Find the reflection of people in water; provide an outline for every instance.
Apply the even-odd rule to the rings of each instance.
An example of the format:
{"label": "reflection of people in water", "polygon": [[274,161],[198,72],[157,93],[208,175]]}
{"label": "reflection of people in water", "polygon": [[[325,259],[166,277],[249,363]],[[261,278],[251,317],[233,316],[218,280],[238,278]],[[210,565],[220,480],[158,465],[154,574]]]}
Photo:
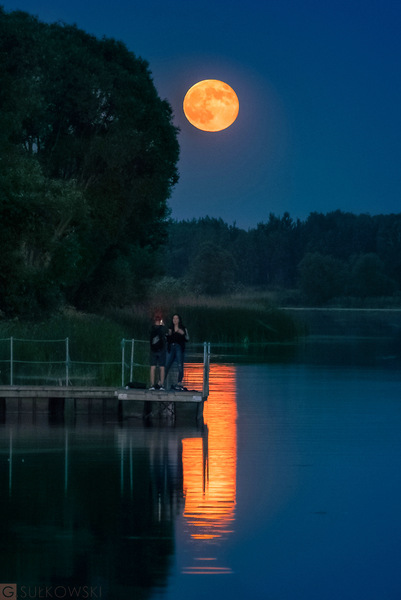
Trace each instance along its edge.
{"label": "reflection of people in water", "polygon": [[177,388],[184,389],[182,384],[184,375],[184,355],[186,342],[189,341],[189,336],[188,331],[182,321],[180,315],[174,313],[167,337],[168,347],[168,352],[165,373],[166,378],[173,362],[176,362],[178,369],[178,379]]}
{"label": "reflection of people in water", "polygon": [[164,326],[162,317],[160,314],[156,314],[154,318],[154,323],[151,329],[150,336],[150,390],[155,390],[155,383],[156,367],[159,366],[159,389],[164,391],[164,389],[166,354],[166,331]]}

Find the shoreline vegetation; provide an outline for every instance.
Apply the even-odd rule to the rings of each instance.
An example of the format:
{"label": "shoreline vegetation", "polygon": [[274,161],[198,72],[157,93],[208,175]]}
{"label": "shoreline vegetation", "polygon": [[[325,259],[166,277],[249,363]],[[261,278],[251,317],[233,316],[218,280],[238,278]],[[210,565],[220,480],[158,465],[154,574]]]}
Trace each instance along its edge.
{"label": "shoreline vegetation", "polygon": [[392,302],[392,298],[374,299],[370,304],[352,299],[342,305],[318,306],[297,305],[289,300],[286,293],[270,292],[249,291],[227,296],[202,296],[188,295],[175,301],[166,294],[161,301],[137,303],[131,307],[109,308],[100,313],[83,312],[69,306],[46,319],[0,319],[0,339],[12,337],[30,340],[45,340],[70,338],[75,352],[92,356],[94,360],[110,356],[110,347],[120,344],[122,339],[148,340],[150,325],[155,310],[162,312],[166,326],[174,312],[180,313],[190,332],[191,342],[200,343],[207,341],[216,344],[271,344],[295,342],[309,334],[308,319],[304,319],[305,313],[334,313],[343,311],[354,314],[389,312],[401,312],[401,304]]}
{"label": "shoreline vegetation", "polygon": [[14,358],[18,375],[14,382],[19,385],[41,379],[61,385],[65,368],[65,339],[69,339],[69,357],[74,363],[72,380],[81,384],[114,385],[121,380],[121,341],[126,340],[126,362],[129,362],[131,339],[141,343],[135,343],[135,380],[146,382],[148,378],[149,345],[148,338],[152,316],[156,310],[161,311],[167,326],[174,312],[181,314],[190,333],[192,348],[199,352],[199,345],[206,341],[211,342],[212,354],[217,362],[250,361],[276,362],[292,356],[299,344],[317,335],[337,338],[364,337],[376,334],[401,337],[401,307],[326,307],[290,306],[279,308],[272,303],[271,294],[250,292],[224,297],[186,296],[175,302],[165,296],[162,303],[149,302],[122,308],[111,308],[101,313],[87,313],[68,307],[47,319],[38,320],[0,320],[0,384],[9,384],[10,338],[14,339]]}
{"label": "shoreline vegetation", "polygon": [[[121,377],[121,367],[117,365],[121,358],[121,341],[134,339],[141,343],[135,344],[135,363],[142,365],[137,373],[146,382],[148,375],[149,347],[148,340],[152,317],[155,311],[161,311],[167,327],[174,312],[181,314],[190,332],[190,343],[195,345],[208,341],[217,348],[239,345],[245,350],[254,345],[272,345],[294,343],[305,332],[297,319],[272,305],[266,298],[255,298],[252,303],[249,298],[235,297],[218,298],[196,297],[187,297],[173,303],[171,298],[166,297],[160,302],[138,303],[131,307],[105,309],[102,314],[82,312],[70,306],[46,319],[26,320],[20,319],[0,320],[0,360],[3,364],[0,380],[4,385],[10,380],[7,368],[10,358],[10,338],[14,338],[14,359],[20,364],[21,378],[18,383],[23,384],[24,376],[28,377],[29,362],[58,363],[65,361],[65,339],[69,338],[69,354],[73,363],[93,361],[93,368],[82,367],[82,381],[100,380],[111,385]],[[53,372],[46,373],[48,379],[63,380]],[[116,366],[101,369],[100,364],[110,362]],[[57,340],[58,344],[44,343]]]}

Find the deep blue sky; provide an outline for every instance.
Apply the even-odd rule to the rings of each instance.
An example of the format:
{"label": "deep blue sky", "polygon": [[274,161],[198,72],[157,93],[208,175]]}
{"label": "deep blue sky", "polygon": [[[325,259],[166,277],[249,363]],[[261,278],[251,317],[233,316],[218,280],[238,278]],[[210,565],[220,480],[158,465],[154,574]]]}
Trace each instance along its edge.
{"label": "deep blue sky", "polygon": [[[122,40],[133,53],[147,60],[160,96],[167,99],[173,107],[175,124],[180,127],[180,180],[170,200],[174,219],[188,219],[210,215],[245,228],[267,221],[270,212],[280,216],[287,210],[293,218],[305,219],[311,211],[326,212],[337,210],[371,214],[401,212],[401,3],[390,0],[273,0],[205,0],[198,2],[175,0],[0,0],[6,10],[23,9],[47,22],[62,21],[79,27],[99,37],[106,36]],[[240,100],[239,118],[229,129],[216,133],[201,132],[187,122],[182,111],[183,97],[190,86],[204,78],[221,79],[233,87]]]}

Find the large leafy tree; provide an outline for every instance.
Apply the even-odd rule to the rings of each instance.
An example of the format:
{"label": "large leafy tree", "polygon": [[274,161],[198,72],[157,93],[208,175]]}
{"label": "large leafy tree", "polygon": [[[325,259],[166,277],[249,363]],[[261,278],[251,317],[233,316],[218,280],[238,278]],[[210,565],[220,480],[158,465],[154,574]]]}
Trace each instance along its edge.
{"label": "large leafy tree", "polygon": [[[173,125],[170,104],[159,98],[146,61],[136,57],[120,42],[110,39],[98,39],[75,27],[58,24],[48,25],[23,12],[6,13],[0,9],[0,199],[2,210],[1,229],[19,242],[1,249],[15,260],[18,256],[21,268],[15,276],[28,281],[26,248],[33,244],[43,276],[43,264],[56,292],[78,305],[115,301],[122,293],[129,302],[140,289],[143,279],[151,274],[157,249],[165,241],[168,212],[167,201],[178,178],[176,166],[179,152],[176,129]],[[10,179],[20,173],[18,184],[29,179],[32,169],[35,173],[34,181],[16,201]],[[7,296],[8,276],[0,280],[3,296]],[[43,211],[30,211],[31,202],[42,205]],[[72,275],[60,277],[64,267]],[[2,305],[3,310],[9,310],[11,305]]]}
{"label": "large leafy tree", "polygon": [[68,288],[79,276],[81,259],[79,229],[82,233],[88,216],[83,196],[73,182],[52,180],[44,177],[39,164],[29,157],[12,155],[1,157],[0,180],[0,299],[2,310],[9,314],[30,314],[54,309],[63,300],[62,290]]}

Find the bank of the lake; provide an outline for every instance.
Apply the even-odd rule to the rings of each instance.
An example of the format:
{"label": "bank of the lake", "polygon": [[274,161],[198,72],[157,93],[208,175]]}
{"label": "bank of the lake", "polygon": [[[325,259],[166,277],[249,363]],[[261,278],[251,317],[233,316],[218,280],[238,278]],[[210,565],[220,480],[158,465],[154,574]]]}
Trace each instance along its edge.
{"label": "bank of the lake", "polygon": [[196,304],[179,302],[169,307],[153,305],[137,305],[127,309],[110,309],[101,314],[93,314],[80,312],[73,309],[67,309],[45,320],[35,321],[13,319],[0,321],[0,339],[12,337],[23,339],[61,339],[69,337],[76,347],[75,349],[86,356],[90,354],[94,358],[107,357],[114,342],[120,342],[122,338],[148,339],[153,314],[157,310],[162,312],[166,326],[170,323],[173,314],[177,312],[181,315],[190,332],[191,341],[200,343],[206,340],[215,343],[237,343],[250,342],[254,343],[285,342],[294,340],[303,334],[302,327],[291,315],[273,306],[267,306],[209,301],[205,300]]}
{"label": "bank of the lake", "polygon": [[306,335],[324,335],[376,337],[401,334],[401,308],[358,308],[336,307],[281,307],[282,311],[291,316],[296,322],[298,327],[303,329]]}
{"label": "bank of the lake", "polygon": [[[148,379],[149,363],[149,333],[154,310],[161,310],[167,325],[175,312],[181,314],[191,336],[186,356],[191,362],[190,353],[201,359],[203,342],[210,342],[215,349],[223,344],[229,346],[232,352],[234,346],[239,345],[241,352],[255,346],[266,348],[273,345],[292,344],[302,335],[302,328],[292,316],[270,305],[234,303],[199,298],[197,303],[179,301],[173,306],[137,305],[129,309],[109,310],[102,315],[83,313],[69,309],[42,321],[0,320],[0,361],[3,366],[0,375],[0,383],[7,386],[11,380],[20,384],[58,384],[65,379],[67,364],[74,365],[74,383],[78,385],[117,385],[121,383],[121,363],[135,363],[135,373],[128,364],[127,379],[146,383]],[[12,361],[18,368],[18,375],[11,377]],[[131,355],[134,349],[128,343],[135,339],[135,356]],[[68,376],[73,377],[71,368]],[[121,350],[127,346],[127,353]]]}

